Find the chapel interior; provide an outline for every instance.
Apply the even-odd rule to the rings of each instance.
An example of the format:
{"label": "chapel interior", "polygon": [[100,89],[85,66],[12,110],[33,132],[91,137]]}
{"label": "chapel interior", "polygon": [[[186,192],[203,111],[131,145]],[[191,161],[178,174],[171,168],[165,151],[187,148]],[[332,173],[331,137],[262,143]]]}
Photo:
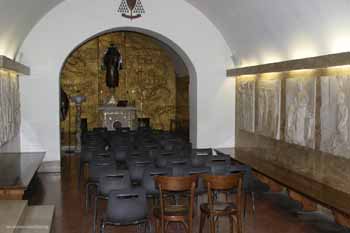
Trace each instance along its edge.
{"label": "chapel interior", "polygon": [[167,232],[206,233],[230,232],[241,233],[350,233],[350,2],[346,0],[264,0],[218,0],[13,0],[0,0],[0,233],[83,233],[132,232],[163,233]]}

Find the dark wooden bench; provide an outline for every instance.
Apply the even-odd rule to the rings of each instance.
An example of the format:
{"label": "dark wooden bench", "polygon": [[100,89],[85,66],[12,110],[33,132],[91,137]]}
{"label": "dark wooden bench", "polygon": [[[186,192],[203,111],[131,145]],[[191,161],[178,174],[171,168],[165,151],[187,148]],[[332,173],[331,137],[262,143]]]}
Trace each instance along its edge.
{"label": "dark wooden bench", "polygon": [[350,216],[350,196],[349,194],[333,188],[329,186],[316,181],[310,178],[292,171],[261,158],[252,151],[254,149],[245,150],[230,148],[220,148],[215,150],[220,153],[229,154],[234,161],[251,166],[255,172],[264,176],[294,192],[302,195],[316,202],[333,210],[339,211],[346,216]]}

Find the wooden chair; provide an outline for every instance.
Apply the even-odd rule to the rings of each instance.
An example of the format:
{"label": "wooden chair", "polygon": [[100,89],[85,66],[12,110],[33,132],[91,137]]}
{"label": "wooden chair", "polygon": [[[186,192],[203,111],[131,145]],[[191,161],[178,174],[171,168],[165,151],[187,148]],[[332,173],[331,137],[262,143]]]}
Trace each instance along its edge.
{"label": "wooden chair", "polygon": [[[219,176],[211,175],[204,175],[203,178],[204,182],[208,189],[208,203],[203,203],[200,207],[201,211],[200,222],[200,226],[199,233],[202,233],[203,227],[205,223],[206,218],[209,218],[210,224],[210,233],[215,233],[215,223],[219,216],[220,217],[225,216],[229,217],[230,223],[231,232],[233,232],[234,219],[236,219],[236,233],[242,233],[243,231],[242,220],[243,222],[243,210],[244,206],[243,201],[243,173],[234,173],[236,174]],[[226,195],[226,200],[224,201],[215,200],[214,192],[224,192]],[[229,200],[228,194],[231,189],[237,189],[236,197],[235,200]]]}
{"label": "wooden chair", "polygon": [[[192,233],[192,227],[194,204],[195,188],[197,180],[197,176],[184,176],[180,177],[160,176],[156,176],[155,179],[157,185],[158,185],[160,193],[160,206],[154,209],[154,215],[156,219],[156,232],[161,232],[162,233],[166,232],[169,222],[175,222],[182,223],[188,233]],[[185,194],[181,197],[180,199],[180,194]]]}

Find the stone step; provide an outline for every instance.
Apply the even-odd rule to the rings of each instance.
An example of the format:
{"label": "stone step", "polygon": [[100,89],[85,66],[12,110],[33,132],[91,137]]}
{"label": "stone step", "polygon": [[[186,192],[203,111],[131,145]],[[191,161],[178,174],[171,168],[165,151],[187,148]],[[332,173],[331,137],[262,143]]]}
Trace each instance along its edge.
{"label": "stone step", "polygon": [[0,200],[0,232],[3,233],[15,233],[16,227],[22,220],[23,218],[23,213],[27,207],[28,203],[26,200]]}
{"label": "stone step", "polygon": [[51,232],[54,214],[54,206],[52,205],[45,205],[40,206],[27,206],[24,211],[22,219],[20,224],[17,225],[15,233],[49,233]]}

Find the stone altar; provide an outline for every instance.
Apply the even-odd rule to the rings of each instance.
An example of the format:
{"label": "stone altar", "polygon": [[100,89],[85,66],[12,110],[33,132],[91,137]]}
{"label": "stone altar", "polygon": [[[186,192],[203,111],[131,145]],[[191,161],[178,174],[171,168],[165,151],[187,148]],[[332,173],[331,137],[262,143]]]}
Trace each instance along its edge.
{"label": "stone altar", "polygon": [[115,105],[103,105],[98,108],[98,109],[102,114],[102,123],[103,127],[105,127],[109,130],[114,130],[114,124],[119,123],[120,123],[121,127],[128,127],[132,130],[136,129],[137,123],[137,116],[136,111],[138,110],[134,107],[128,106],[130,107],[119,107]]}

